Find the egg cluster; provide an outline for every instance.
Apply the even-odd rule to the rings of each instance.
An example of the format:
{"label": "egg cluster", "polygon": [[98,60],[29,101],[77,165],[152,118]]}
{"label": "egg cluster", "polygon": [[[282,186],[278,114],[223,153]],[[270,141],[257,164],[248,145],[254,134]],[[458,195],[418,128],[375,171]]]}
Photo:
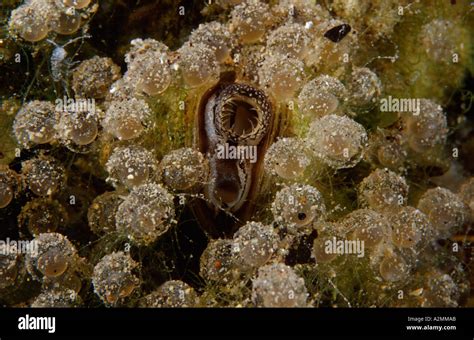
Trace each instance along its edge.
{"label": "egg cluster", "polygon": [[[407,50],[420,49],[427,74],[452,63],[452,56],[470,42],[458,17],[437,18],[423,3],[412,4],[429,18],[397,26],[405,20],[396,1],[351,2],[335,0],[327,4],[296,0],[250,1],[217,1],[206,8],[213,20],[197,24],[179,46],[170,47],[154,38],[133,38],[109,55],[88,53],[97,47],[88,46],[84,57],[66,78],[65,91],[71,99],[39,95],[20,104],[8,131],[17,145],[15,160],[7,165],[0,164],[0,218],[11,221],[20,239],[32,243],[25,254],[0,252],[0,301],[7,305],[27,304],[34,307],[117,306],[163,307],[230,306],[236,307],[383,306],[457,306],[465,304],[469,291],[469,270],[464,253],[474,218],[474,179],[459,158],[456,126],[451,111],[445,97],[424,92],[412,84],[400,56]],[[72,35],[89,22],[99,7],[92,1],[32,0],[11,11],[8,30],[17,42],[42,47],[40,41],[55,34]],[[412,110],[382,108],[383,101],[406,92],[413,100]],[[404,45],[404,29],[411,29],[420,42]],[[29,279],[37,285],[30,289],[21,284]],[[452,67],[468,67],[463,58]],[[117,55],[123,57],[123,70],[118,66]],[[395,52],[387,58],[387,43]],[[239,204],[218,201],[217,196]]]}
{"label": "egg cluster", "polygon": [[87,21],[89,16],[96,10],[89,0],[80,1],[62,0],[56,0],[52,1],[46,0],[35,0],[27,2],[13,11],[10,18],[9,27],[10,31],[14,34],[29,42],[36,42],[45,39],[51,31],[63,35],[70,35],[76,33]]}

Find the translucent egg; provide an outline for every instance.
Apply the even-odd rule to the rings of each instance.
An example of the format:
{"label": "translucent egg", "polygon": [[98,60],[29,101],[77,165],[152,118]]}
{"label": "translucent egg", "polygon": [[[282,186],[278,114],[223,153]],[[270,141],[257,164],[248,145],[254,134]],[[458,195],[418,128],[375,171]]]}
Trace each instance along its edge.
{"label": "translucent egg", "polygon": [[274,175],[277,175],[285,179],[292,180],[296,179],[302,176],[305,170],[310,163],[310,159],[306,145],[303,140],[296,138],[280,138],[270,146],[266,153],[264,162],[265,170]]}
{"label": "translucent egg", "polygon": [[386,129],[378,128],[371,132],[369,136],[367,151],[364,156],[366,160],[375,166],[385,168],[398,173],[403,171],[408,154],[406,149],[402,144],[402,137],[398,129]]}
{"label": "translucent egg", "polygon": [[116,186],[124,185],[129,188],[132,188],[148,182],[152,177],[156,171],[157,167],[157,162],[153,154],[149,151],[139,146],[132,146],[128,147],[119,147],[114,150],[106,164],[106,169],[109,174],[108,180],[112,182]]}
{"label": "translucent egg", "polygon": [[37,277],[37,270],[44,276],[52,278],[58,277],[64,274],[68,268],[74,267],[78,259],[77,252],[73,244],[63,235],[56,233],[41,233],[35,237],[26,258],[28,272],[35,277]]}
{"label": "translucent egg", "polygon": [[279,238],[273,227],[265,225],[259,222],[248,222],[234,234],[232,250],[235,257],[236,256],[241,268],[244,270],[252,268],[257,268],[263,265],[267,262],[278,247]]}
{"label": "translucent egg", "polygon": [[5,208],[8,204],[9,206],[10,202],[13,200],[13,191],[7,183],[0,183],[0,208]]}
{"label": "translucent egg", "polygon": [[305,75],[304,76],[303,64],[300,60],[292,58],[279,54],[274,54],[266,56],[258,72],[259,80],[261,86],[267,88],[274,96],[277,100],[286,101],[292,99],[297,91],[300,89],[303,84]]}
{"label": "translucent egg", "polygon": [[307,53],[310,40],[310,36],[307,29],[303,25],[296,23],[287,23],[270,32],[267,41],[267,51],[272,54],[278,54],[287,55],[292,58],[303,58]]}
{"label": "translucent egg", "polygon": [[72,88],[76,96],[80,98],[89,98],[101,99],[106,97],[112,84],[120,78],[120,67],[114,63],[112,59],[104,57],[95,56],[82,62],[73,70]]}
{"label": "translucent egg", "polygon": [[93,107],[92,110],[68,110],[60,112],[60,117],[57,129],[61,139],[67,143],[71,142],[79,146],[84,146],[92,143],[97,137],[99,132],[98,121],[98,114]]}
{"label": "translucent egg", "polygon": [[147,39],[136,38],[130,42],[131,46],[130,50],[126,53],[125,58],[125,62],[129,65],[133,64],[137,58],[144,58],[142,57],[148,58],[148,55],[156,55],[157,52],[162,54],[166,54],[169,52],[169,48],[163,43],[154,39],[149,38]]}
{"label": "translucent egg", "polygon": [[41,234],[41,233],[54,232],[59,228],[64,226],[67,218],[67,213],[63,206],[56,200],[52,200],[49,198],[36,198],[26,203],[22,208],[18,218],[19,227],[29,231],[30,234],[34,236]]}
{"label": "translucent egg", "polygon": [[257,278],[252,281],[252,300],[255,305],[263,307],[306,307],[308,295],[303,278],[299,277],[292,268],[283,264],[279,263],[264,266],[259,269]]}
{"label": "translucent egg", "polygon": [[439,19],[435,19],[423,26],[419,34],[419,38],[426,53],[429,58],[437,62],[448,64],[452,63],[453,54],[459,51],[459,37],[462,33],[459,26],[448,20]]}
{"label": "translucent egg", "polygon": [[169,64],[167,52],[151,50],[145,53],[137,55],[129,64],[128,67],[127,76],[130,77],[135,85],[137,91],[145,92],[147,94],[151,96],[159,94],[165,91],[170,85],[172,78],[171,68]]}
{"label": "translucent egg", "polygon": [[10,204],[13,199],[14,195],[13,191],[9,185],[7,184],[9,183],[0,182],[0,208],[4,208]]}
{"label": "translucent egg", "polygon": [[33,42],[39,41],[45,38],[49,33],[48,22],[47,23],[48,18],[40,7],[33,4],[35,3],[28,3],[13,10],[10,17],[9,26],[10,31],[17,34],[26,41]]}
{"label": "translucent egg", "polygon": [[338,112],[342,103],[344,100],[346,90],[343,84],[337,79],[327,75],[322,75],[312,80],[304,85],[298,97],[298,109],[304,116],[312,118],[322,117],[322,116]]}
{"label": "translucent egg", "polygon": [[78,31],[81,26],[81,17],[80,13],[75,11],[70,11],[62,10],[57,12],[57,13],[52,19],[49,23],[50,28],[55,32],[64,35],[69,35],[73,34]]}
{"label": "translucent egg", "polygon": [[328,263],[332,261],[338,257],[338,254],[335,252],[327,252],[326,249],[327,247],[326,242],[331,242],[331,239],[321,238],[316,238],[313,243],[312,254],[314,258],[315,258],[317,263]]}
{"label": "translucent egg", "polygon": [[150,95],[154,95],[159,94],[165,91],[168,87],[171,81],[171,74],[167,70],[163,68],[163,62],[155,61],[154,65],[150,65],[150,71],[146,74],[144,76],[143,80],[138,83],[137,89],[142,91]]}
{"label": "translucent egg", "polygon": [[250,0],[234,7],[230,15],[231,16],[230,23],[230,30],[237,35],[240,40],[244,43],[253,43],[259,41],[266,31],[266,27],[270,20],[269,14],[270,10],[269,6],[265,3],[255,0]]}
{"label": "translucent egg", "polygon": [[139,267],[139,264],[133,260],[129,254],[119,251],[121,252],[114,252],[105,256],[98,262],[93,271],[92,282],[95,292],[106,305],[114,305],[122,299],[131,295],[138,286],[140,281],[134,273],[134,270]]}
{"label": "translucent egg", "polygon": [[343,228],[336,223],[332,222],[321,222],[314,225],[317,230],[317,237],[313,240],[312,255],[315,259],[317,263],[328,263],[336,259],[339,254],[335,251],[328,251],[328,242],[333,242],[335,237],[337,241],[346,237],[339,231]]}
{"label": "translucent egg", "polygon": [[458,307],[458,301],[460,296],[460,292],[458,286],[451,276],[436,269],[425,274],[425,288],[422,295],[423,299],[422,307]]}
{"label": "translucent egg", "polygon": [[401,255],[393,252],[392,253],[388,253],[384,255],[381,261],[379,266],[379,270],[380,274],[385,281],[394,282],[399,281],[407,277],[409,269],[408,265]]}
{"label": "translucent egg", "polygon": [[464,203],[459,196],[444,188],[438,187],[426,191],[421,197],[417,204],[418,209],[427,215],[431,223],[441,238],[448,237],[455,231],[463,226],[468,216],[468,212]]}
{"label": "translucent egg", "polygon": [[337,72],[348,65],[348,58],[351,54],[355,43],[351,34],[347,34],[340,40],[336,42],[326,37],[327,32],[337,30],[335,31],[340,32],[340,27],[345,24],[345,23],[338,19],[326,18],[324,14],[315,18],[308,18],[310,22],[314,23],[312,38],[309,47],[308,52],[304,59],[306,65],[313,67],[317,67],[317,69],[324,73],[333,72]]}
{"label": "translucent egg", "polygon": [[33,193],[39,196],[48,196],[61,189],[65,181],[65,170],[61,164],[55,158],[48,156],[42,156],[22,162],[22,172],[25,176],[28,187]]}
{"label": "translucent egg", "polygon": [[20,178],[16,172],[10,169],[6,166],[0,165],[0,209],[7,207],[12,201],[21,189],[21,182]]}
{"label": "translucent egg", "polygon": [[368,68],[363,67],[361,68],[355,68],[352,70],[351,77],[348,88],[349,88],[349,103],[354,106],[361,107],[376,103],[375,102],[380,95],[382,90],[382,86],[381,82],[379,78],[373,71]]}
{"label": "translucent egg", "polygon": [[403,134],[411,149],[417,152],[421,153],[429,151],[437,145],[442,145],[446,142],[448,133],[447,120],[446,116],[441,107],[433,101],[425,99],[420,99],[419,111],[413,113],[409,112],[400,114],[403,122],[404,122],[404,129]]}
{"label": "translucent egg", "polygon": [[[72,290],[78,294],[81,290],[83,285],[82,281],[86,275],[90,277],[90,269],[88,265],[83,262],[83,259],[77,258],[73,266],[69,266],[63,274],[59,276],[44,276],[42,285],[43,289],[47,290],[51,290],[59,288]],[[86,266],[88,267],[84,272]]]}
{"label": "translucent egg", "polygon": [[116,215],[116,225],[117,231],[127,236],[134,242],[141,245],[147,245],[153,242],[170,228],[174,217],[174,213],[173,196],[165,189],[161,185],[153,183],[148,183],[134,188],[121,204],[118,208]]}
{"label": "translucent egg", "polygon": [[158,308],[176,308],[193,307],[196,305],[197,295],[194,289],[183,281],[177,280],[171,280],[164,283],[154,291],[144,297],[140,305],[141,307]]}
{"label": "translucent egg", "polygon": [[55,107],[52,103],[44,101],[39,101],[35,100],[24,104],[17,114],[13,126],[13,132],[17,140],[22,147],[27,148],[31,147],[34,144],[43,144],[51,142],[54,138],[56,133],[55,128],[58,119],[58,115],[55,111]]}
{"label": "translucent egg", "polygon": [[233,44],[231,35],[226,26],[216,21],[200,24],[197,29],[193,30],[191,33],[189,40],[192,44],[202,43],[208,46],[214,50],[216,58],[219,63],[222,63],[230,58],[230,55]]}
{"label": "translucent egg", "polygon": [[82,9],[88,6],[91,2],[91,0],[59,0],[62,4],[68,7],[73,7],[77,9]]}
{"label": "translucent egg", "polygon": [[87,216],[90,229],[96,234],[100,235],[108,233],[115,231],[116,226],[116,222],[115,217],[118,207],[123,201],[121,195],[116,192],[106,192],[98,196],[97,196],[89,207]]}
{"label": "translucent egg", "polygon": [[19,272],[22,265],[21,261],[21,257],[17,251],[13,252],[9,249],[11,249],[7,243],[1,243],[0,246],[0,290],[11,286],[15,284]]}
{"label": "translucent egg", "polygon": [[163,157],[159,167],[159,172],[164,184],[170,189],[176,191],[188,191],[199,188],[201,186],[207,181],[209,169],[208,163],[203,155],[198,151],[191,148],[182,148],[172,151]]}
{"label": "translucent egg", "polygon": [[326,208],[321,194],[317,189],[311,186],[302,184],[292,184],[294,185],[284,187],[283,189],[277,192],[271,209],[275,220],[302,228],[308,226],[311,222],[323,219],[326,212]]}
{"label": "translucent egg", "polygon": [[178,51],[180,55],[179,64],[184,81],[190,88],[198,87],[204,84],[211,83],[217,80],[219,73],[219,66],[213,49],[202,43],[195,44],[184,44]]}
{"label": "translucent egg", "polygon": [[112,130],[111,131],[118,139],[123,140],[127,140],[136,138],[140,136],[144,128],[142,121],[135,116],[129,117],[121,117],[121,119],[106,126],[110,126]]}
{"label": "translucent egg", "polygon": [[389,218],[392,229],[392,242],[399,247],[406,248],[411,248],[417,245],[421,240],[430,240],[430,230],[432,228],[427,216],[419,210],[409,206],[406,207],[402,207],[390,215]]}
{"label": "translucent egg", "polygon": [[65,288],[54,288],[56,289],[46,290],[41,292],[34,300],[29,307],[36,308],[69,308],[78,306],[81,302],[79,295],[73,290]]}
{"label": "translucent egg", "polygon": [[405,152],[399,144],[395,142],[391,142],[380,146],[377,151],[377,156],[378,160],[382,166],[385,166],[391,169],[399,169],[403,164],[406,156]]}
{"label": "translucent egg", "polygon": [[132,99],[111,102],[105,114],[105,117],[102,122],[104,130],[121,140],[128,140],[136,138],[144,131],[147,121],[151,114],[150,108],[149,107],[144,100],[133,98]]}
{"label": "translucent egg", "polygon": [[372,210],[366,209],[359,209],[354,211],[353,211],[344,217],[341,222],[342,228],[344,229],[345,233],[352,234],[352,239],[363,241],[366,249],[373,249],[378,245],[390,238],[390,227],[386,218],[382,215]]}
{"label": "translucent egg", "polygon": [[68,266],[68,259],[60,253],[59,254],[58,250],[53,248],[44,253],[38,258],[37,265],[38,269],[46,276],[51,277],[56,277],[62,275],[66,270]]}
{"label": "translucent egg", "polygon": [[404,178],[387,169],[376,169],[368,176],[362,180],[358,187],[358,199],[362,206],[370,208],[377,211],[383,211],[392,208],[396,208],[405,205],[408,197],[408,186]]}
{"label": "translucent egg", "polygon": [[233,278],[233,270],[235,267],[235,260],[232,251],[233,241],[226,239],[218,239],[216,240],[211,240],[202,254],[200,260],[200,275],[206,280],[223,284],[229,283]]}
{"label": "translucent egg", "polygon": [[362,158],[364,154],[368,138],[364,127],[350,118],[345,116],[329,115],[320,118],[312,123],[308,132],[307,137],[308,145],[316,157],[321,161],[334,169],[351,168],[355,166]]}

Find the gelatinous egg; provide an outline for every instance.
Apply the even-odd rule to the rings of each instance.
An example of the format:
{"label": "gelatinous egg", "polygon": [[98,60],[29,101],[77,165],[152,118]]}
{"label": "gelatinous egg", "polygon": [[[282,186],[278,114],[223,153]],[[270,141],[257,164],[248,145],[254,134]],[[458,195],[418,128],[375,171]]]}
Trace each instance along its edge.
{"label": "gelatinous egg", "polygon": [[298,184],[294,184],[284,188],[277,193],[274,201],[272,204],[272,212],[276,221],[280,221],[291,225],[292,224],[299,228],[309,225],[312,222],[324,218],[326,208],[321,193],[315,188],[309,185]]}
{"label": "gelatinous egg", "polygon": [[24,104],[16,116],[13,126],[13,132],[17,140],[22,147],[28,148],[35,144],[43,144],[51,142],[54,138],[56,133],[55,126],[59,117],[55,110],[55,106],[50,102],[34,100]]}
{"label": "gelatinous egg", "polygon": [[78,31],[81,26],[81,16],[79,12],[66,10],[62,10],[57,13],[49,23],[50,28],[55,32],[60,34],[67,35],[73,34]]}
{"label": "gelatinous egg", "polygon": [[214,82],[217,80],[219,73],[219,67],[214,50],[210,47],[202,43],[192,44],[185,45],[179,49],[180,57],[179,64],[184,81],[191,88]]}
{"label": "gelatinous egg", "polygon": [[283,264],[279,263],[264,266],[259,269],[257,278],[252,281],[252,300],[257,306],[268,307],[305,307],[307,304],[308,293],[303,279],[296,274],[292,268]]}
{"label": "gelatinous egg", "polygon": [[33,193],[39,196],[48,196],[59,190],[63,185],[65,181],[65,169],[59,161],[49,156],[41,156],[36,158],[33,158],[22,163],[22,172],[25,176],[28,187]]}
{"label": "gelatinous egg", "polygon": [[226,26],[216,21],[200,24],[197,29],[193,30],[190,36],[189,41],[194,44],[198,43],[202,43],[210,47],[215,51],[215,55],[218,62],[222,63],[230,58],[231,49],[233,45],[232,39],[231,35]]}
{"label": "gelatinous egg", "polygon": [[270,146],[265,155],[265,168],[269,173],[280,176],[282,178],[290,180],[300,178],[310,163],[309,151],[308,151],[306,143],[302,140],[298,138],[280,138]]}
{"label": "gelatinous egg", "polygon": [[438,187],[426,191],[421,197],[417,205],[418,209],[427,215],[431,223],[438,233],[440,237],[448,237],[457,229],[461,228],[466,220],[468,213],[466,206],[459,196],[444,188]]}
{"label": "gelatinous egg", "polygon": [[104,130],[121,140],[127,140],[137,138],[145,129],[147,120],[150,115],[150,109],[144,100],[133,98],[125,100],[111,102],[105,114],[102,124]]}
{"label": "gelatinous egg", "polygon": [[197,300],[197,295],[194,289],[183,281],[175,280],[171,280],[164,283],[154,291],[144,297],[140,305],[141,307],[158,308],[173,308],[194,307]]}
{"label": "gelatinous egg", "polygon": [[328,115],[314,121],[311,125],[307,137],[309,147],[318,159],[329,166],[335,169],[350,168],[355,166],[363,157],[368,137],[364,127],[350,118],[345,116]]}
{"label": "gelatinous egg", "polygon": [[159,167],[159,172],[164,183],[170,190],[177,191],[191,191],[202,186],[207,182],[209,169],[208,163],[203,154],[198,151],[191,148],[181,148],[171,152],[163,157]]}
{"label": "gelatinous egg", "polygon": [[376,169],[368,176],[362,180],[358,188],[358,199],[362,206],[369,207],[374,210],[381,211],[406,205],[408,193],[408,186],[404,178],[387,169]]}
{"label": "gelatinous egg", "polygon": [[48,23],[44,11],[40,11],[41,7],[30,4],[25,4],[12,11],[9,23],[9,29],[17,34],[27,41],[32,42],[36,42],[45,38],[49,32]]}
{"label": "gelatinous egg", "polygon": [[248,222],[243,226],[234,234],[233,241],[232,252],[237,258],[237,265],[243,270],[251,268],[258,268],[266,263],[277,249],[279,238],[273,227],[265,225],[259,222]]}
{"label": "gelatinous egg", "polygon": [[35,237],[28,251],[26,259],[28,272],[36,277],[38,271],[43,275],[47,277],[54,278],[58,277],[64,274],[69,267],[74,267],[78,257],[76,249],[72,243],[64,236],[58,233],[41,233]]}
{"label": "gelatinous egg", "polygon": [[232,251],[233,241],[228,239],[218,239],[216,240],[211,240],[202,254],[200,260],[200,275],[207,280],[224,284],[230,282],[233,278],[233,269],[235,269],[235,263]]}
{"label": "gelatinous egg", "polygon": [[170,228],[174,215],[173,196],[164,188],[161,185],[153,183],[147,183],[134,188],[119,206],[115,217],[116,223],[117,231],[128,236],[134,243],[147,245],[153,242]]}
{"label": "gelatinous egg", "polygon": [[91,2],[91,0],[56,0],[69,7],[71,6],[77,9],[82,9],[88,6]]}
{"label": "gelatinous egg", "polygon": [[94,291],[106,305],[114,305],[120,301],[118,300],[128,297],[138,286],[140,281],[134,273],[134,269],[138,268],[139,264],[133,260],[129,254],[121,251],[119,252],[114,252],[103,257],[94,268],[92,279],[92,283],[94,287]]}
{"label": "gelatinous egg", "polygon": [[346,90],[343,84],[336,78],[326,75],[322,75],[306,83],[303,87],[298,97],[298,110],[305,116],[311,118],[315,118],[330,114],[337,113],[341,108],[341,106],[345,100]]}
{"label": "gelatinous egg", "polygon": [[106,164],[106,169],[109,174],[108,180],[116,186],[124,185],[129,188],[135,187],[145,183],[151,180],[155,173],[157,168],[157,161],[152,153],[144,148],[137,146],[132,146],[128,147],[117,147],[110,156]]}
{"label": "gelatinous egg", "polygon": [[292,99],[297,91],[303,86],[304,80],[304,63],[298,59],[289,57],[281,54],[271,54],[266,56],[258,72],[260,85],[270,91],[278,101],[286,101]]}
{"label": "gelatinous egg", "polygon": [[265,29],[269,22],[269,6],[265,3],[255,0],[250,0],[238,5],[234,7],[231,13],[230,26],[231,32],[234,32],[243,43],[253,43],[259,40],[265,33]]}
{"label": "gelatinous egg", "polygon": [[19,176],[17,173],[6,166],[0,165],[0,209],[7,207],[22,189],[22,184]]}
{"label": "gelatinous egg", "polygon": [[359,209],[353,211],[344,217],[341,223],[346,233],[352,233],[352,239],[363,241],[366,248],[374,248],[381,243],[387,240],[390,236],[390,225],[386,218],[381,214],[369,209]]}

